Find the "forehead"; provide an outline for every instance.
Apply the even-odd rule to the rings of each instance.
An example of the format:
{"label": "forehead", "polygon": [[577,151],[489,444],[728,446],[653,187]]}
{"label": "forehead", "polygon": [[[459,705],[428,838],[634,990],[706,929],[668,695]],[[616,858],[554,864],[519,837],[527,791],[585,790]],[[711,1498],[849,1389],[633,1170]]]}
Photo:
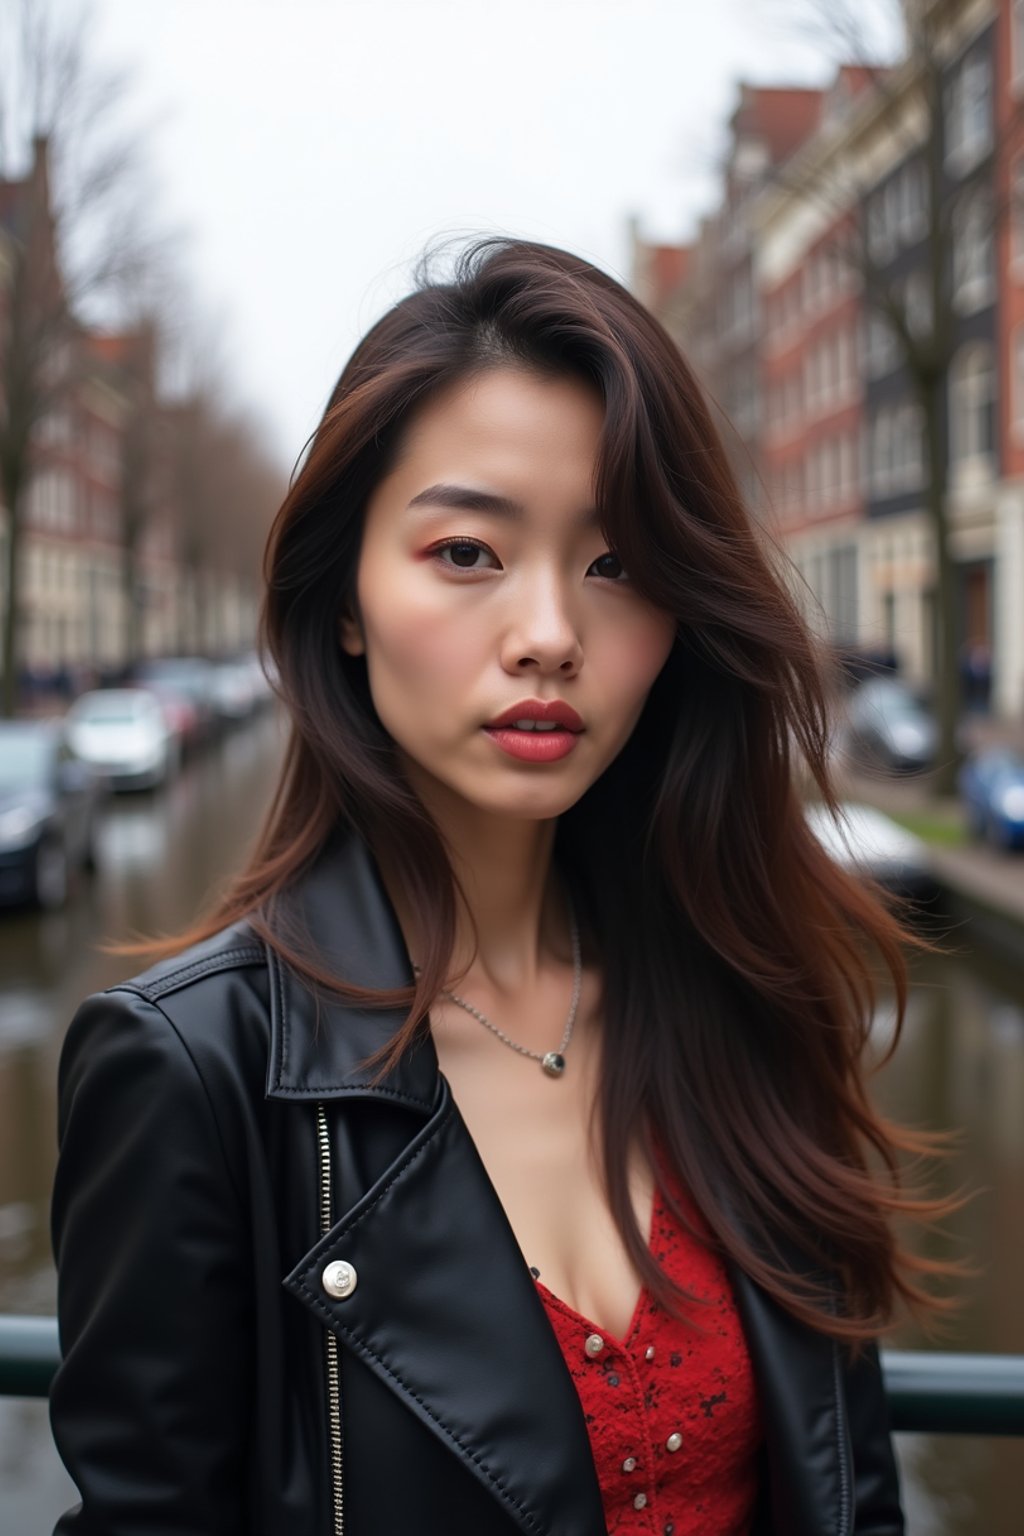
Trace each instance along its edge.
{"label": "forehead", "polygon": [[556,475],[559,481],[582,480],[588,487],[595,469],[604,418],[604,406],[596,387],[569,376],[545,376],[513,368],[500,368],[460,380],[437,393],[416,411],[403,432],[392,471],[404,478],[443,473],[449,479],[454,471],[528,477]]}

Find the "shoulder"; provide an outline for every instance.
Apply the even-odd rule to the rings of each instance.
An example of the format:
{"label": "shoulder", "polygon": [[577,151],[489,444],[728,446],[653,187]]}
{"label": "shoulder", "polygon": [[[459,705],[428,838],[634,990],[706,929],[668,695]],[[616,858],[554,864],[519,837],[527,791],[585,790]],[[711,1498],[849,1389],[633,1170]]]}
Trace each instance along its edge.
{"label": "shoulder", "polygon": [[61,1051],[59,1097],[65,1107],[84,1081],[101,1079],[108,1085],[146,1082],[162,1098],[200,1089],[218,1111],[241,1091],[250,1098],[263,1097],[269,1052],[270,1010],[265,947],[248,924],[241,922],[82,1001],[71,1022]]}
{"label": "shoulder", "polygon": [[242,921],[227,927],[207,939],[163,960],[112,988],[108,992],[129,992],[153,1002],[186,988],[198,986],[206,979],[249,967],[264,967],[266,962],[265,946],[246,921]]}

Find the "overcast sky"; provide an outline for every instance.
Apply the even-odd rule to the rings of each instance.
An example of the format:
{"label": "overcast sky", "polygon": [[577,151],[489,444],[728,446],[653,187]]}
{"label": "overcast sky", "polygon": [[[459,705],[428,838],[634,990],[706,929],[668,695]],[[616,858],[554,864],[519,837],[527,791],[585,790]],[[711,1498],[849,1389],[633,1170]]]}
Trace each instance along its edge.
{"label": "overcast sky", "polygon": [[189,285],[224,338],[227,361],[240,393],[261,411],[276,450],[290,465],[314,426],[335,378],[359,336],[408,286],[411,264],[429,241],[444,234],[507,231],[571,248],[627,279],[629,215],[636,212],[649,236],[685,238],[714,197],[716,159],[739,81],[822,83],[832,68],[773,0],[338,0],[94,0],[94,46],[102,61],[131,70],[137,118],[152,125],[149,139],[158,217],[180,232]]}

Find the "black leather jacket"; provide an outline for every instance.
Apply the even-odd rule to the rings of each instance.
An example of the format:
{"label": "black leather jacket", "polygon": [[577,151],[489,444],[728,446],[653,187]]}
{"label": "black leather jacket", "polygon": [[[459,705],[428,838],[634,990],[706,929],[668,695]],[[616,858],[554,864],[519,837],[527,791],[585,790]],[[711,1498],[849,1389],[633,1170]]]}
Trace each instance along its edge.
{"label": "black leather jacket", "polygon": [[[51,1394],[56,1443],[83,1500],[55,1529],[84,1536],[341,1536],[580,1536],[601,1536],[606,1527],[580,1403],[526,1265],[427,1039],[378,1087],[354,1067],[396,1027],[396,1017],[321,1003],[319,1011],[304,986],[241,925],[82,1005],[63,1046],[59,1090],[60,1155],[52,1206],[63,1358]],[[733,1280],[757,1381],[766,1438],[757,1531],[783,1536],[895,1536],[904,1528],[875,1352],[852,1369],[833,1342],[796,1324],[740,1273]],[[401,934],[366,847],[353,840],[326,853],[299,890],[310,936],[337,971],[370,986],[406,985],[412,974]],[[321,1277],[338,1259],[353,1265],[358,1281],[348,1296],[328,1294]]]}

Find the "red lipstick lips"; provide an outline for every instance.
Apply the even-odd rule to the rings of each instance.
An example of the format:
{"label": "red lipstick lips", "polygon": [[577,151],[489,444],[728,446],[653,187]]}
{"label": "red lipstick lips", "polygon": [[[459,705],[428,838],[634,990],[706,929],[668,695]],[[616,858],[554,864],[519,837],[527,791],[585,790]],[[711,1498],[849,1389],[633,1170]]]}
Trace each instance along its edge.
{"label": "red lipstick lips", "polygon": [[[526,700],[509,707],[485,728],[488,735],[505,754],[521,761],[542,764],[560,760],[573,751],[584,728],[582,719],[574,709],[562,700]],[[524,722],[538,722],[540,729],[526,726]]]}
{"label": "red lipstick lips", "polygon": [[531,699],[512,705],[487,725],[489,729],[510,725],[519,720],[531,720],[546,723],[553,722],[569,731],[576,733],[582,732],[584,728],[582,719],[574,709],[562,700],[544,701]]}

